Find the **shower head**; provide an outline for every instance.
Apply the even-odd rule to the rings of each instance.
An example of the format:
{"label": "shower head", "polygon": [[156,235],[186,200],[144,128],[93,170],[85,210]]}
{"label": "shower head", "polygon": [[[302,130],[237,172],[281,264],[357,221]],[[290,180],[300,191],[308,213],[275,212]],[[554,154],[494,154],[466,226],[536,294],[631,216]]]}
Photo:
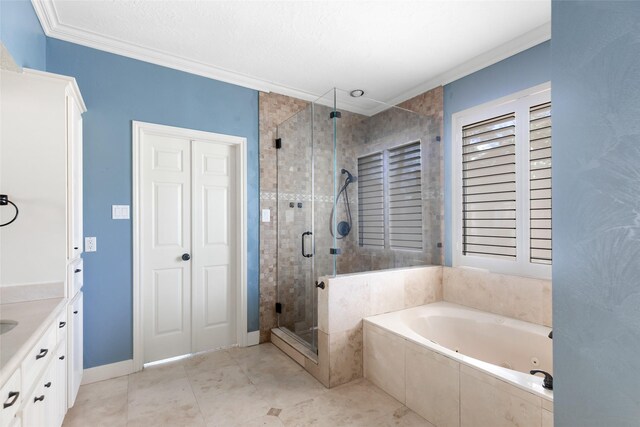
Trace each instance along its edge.
{"label": "shower head", "polygon": [[357,176],[352,175],[349,171],[343,168],[341,171],[342,174],[347,174],[347,175],[346,183],[352,183],[357,182],[358,179]]}

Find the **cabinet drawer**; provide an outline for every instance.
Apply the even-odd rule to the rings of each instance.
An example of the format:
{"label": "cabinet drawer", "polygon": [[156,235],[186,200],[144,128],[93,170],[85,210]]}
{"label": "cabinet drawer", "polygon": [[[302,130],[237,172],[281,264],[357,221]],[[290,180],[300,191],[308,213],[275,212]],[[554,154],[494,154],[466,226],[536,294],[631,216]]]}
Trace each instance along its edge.
{"label": "cabinet drawer", "polygon": [[59,343],[67,338],[69,328],[68,324],[67,311],[66,306],[60,314],[57,319],[55,323],[55,327],[57,334],[56,343]]}
{"label": "cabinet drawer", "polygon": [[69,264],[68,271],[69,294],[69,298],[72,299],[81,289],[83,285],[83,262],[82,258],[78,258]]}
{"label": "cabinet drawer", "polygon": [[2,406],[0,406],[0,426],[8,426],[12,421],[17,411],[21,404],[23,396],[21,392],[21,372],[18,368],[0,390],[0,401],[2,402]]}
{"label": "cabinet drawer", "polygon": [[35,381],[40,375],[53,357],[55,352],[57,332],[56,331],[57,325],[51,325],[35,346],[30,351],[25,358],[21,366],[22,388],[26,393],[31,389]]}
{"label": "cabinet drawer", "polygon": [[57,385],[55,375],[55,364],[53,360],[48,365],[46,370],[36,381],[35,386],[28,396],[22,411],[23,419],[23,425],[36,427],[45,426],[57,426],[57,419],[53,417],[56,406],[56,389]]}

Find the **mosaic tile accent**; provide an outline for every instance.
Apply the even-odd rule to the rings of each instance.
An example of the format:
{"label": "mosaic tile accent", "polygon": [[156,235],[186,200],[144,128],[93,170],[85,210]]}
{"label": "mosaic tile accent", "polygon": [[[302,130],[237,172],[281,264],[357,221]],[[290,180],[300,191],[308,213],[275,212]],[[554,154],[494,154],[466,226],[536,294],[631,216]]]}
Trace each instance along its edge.
{"label": "mosaic tile accent", "polygon": [[279,193],[267,192],[260,192],[260,200],[269,200],[292,201],[311,201],[312,199],[317,202],[326,203],[332,203],[333,197],[332,195],[316,195],[312,197],[310,194]]}

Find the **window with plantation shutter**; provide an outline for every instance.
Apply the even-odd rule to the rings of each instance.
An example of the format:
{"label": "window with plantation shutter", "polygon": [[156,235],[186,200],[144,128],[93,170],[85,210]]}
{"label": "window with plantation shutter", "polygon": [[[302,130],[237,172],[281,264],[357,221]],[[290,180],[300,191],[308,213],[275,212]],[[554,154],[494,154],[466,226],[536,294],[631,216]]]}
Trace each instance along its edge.
{"label": "window with plantation shutter", "polygon": [[531,263],[551,264],[552,259],[551,254],[552,250],[551,229],[551,104],[547,102],[530,108],[529,144],[530,154],[529,160],[530,166],[530,257]]}
{"label": "window with plantation shutter", "polygon": [[384,179],[383,168],[384,160],[383,153],[381,152],[358,158],[358,184],[359,228],[359,245],[362,247],[375,247],[384,248],[385,244],[385,230]]}
{"label": "window with plantation shutter", "polygon": [[550,84],[546,83],[452,115],[452,202],[453,236],[452,265],[486,269],[494,272],[544,278],[550,278],[552,259],[552,179],[551,170],[552,156],[551,147],[552,113]]}
{"label": "window with plantation shutter", "polygon": [[389,246],[393,249],[423,250],[422,215],[422,162],[420,140],[412,143],[388,150],[389,237]]}
{"label": "window with plantation shutter", "polygon": [[516,258],[516,165],[515,113],[510,113],[505,115],[465,126],[462,130],[462,166],[463,180],[462,184],[463,204],[463,254],[471,253],[504,258]]}

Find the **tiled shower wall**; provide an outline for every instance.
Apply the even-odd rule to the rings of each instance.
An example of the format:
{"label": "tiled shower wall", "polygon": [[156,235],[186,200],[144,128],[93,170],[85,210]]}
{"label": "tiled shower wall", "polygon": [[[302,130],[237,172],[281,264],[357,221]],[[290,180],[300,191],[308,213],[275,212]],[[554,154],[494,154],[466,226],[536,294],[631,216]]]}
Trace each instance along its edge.
{"label": "tiled shower wall", "polygon": [[[329,249],[333,245],[329,229],[333,197],[333,126],[329,116],[330,108],[318,105],[313,108],[306,102],[281,95],[260,93],[261,208],[271,209],[271,223],[261,223],[260,308],[261,343],[270,339],[270,329],[276,326],[275,303],[278,298],[276,284],[279,261],[281,289],[279,300],[284,306],[280,324],[299,333],[309,330],[314,324],[315,309],[312,305],[315,289],[307,285],[311,282],[310,260],[300,257],[300,235],[312,223],[311,200],[311,115],[313,114],[313,142],[315,209],[313,213],[316,249],[314,259],[316,268],[314,276],[333,275],[334,269]],[[337,274],[419,265],[442,263],[442,249],[437,246],[442,241],[443,225],[443,149],[437,137],[442,134],[442,88],[438,87],[399,105],[418,114],[399,109],[388,110],[370,117],[343,111],[341,119],[337,120],[337,149],[338,189],[345,180],[338,172],[342,167],[357,175],[357,158],[362,155],[418,140],[422,142],[423,158],[423,238],[426,246],[423,252],[362,249],[358,245],[358,212],[357,185],[349,185],[349,197],[353,223],[352,233],[337,242],[343,253],[337,257],[336,270]],[[277,153],[273,145],[279,125],[284,148],[280,152],[280,202],[278,198]],[[337,221],[347,219],[342,199],[337,209]],[[277,238],[278,209],[281,216],[280,243]]]}
{"label": "tiled shower wall", "polygon": [[427,265],[441,265],[443,261],[443,251],[440,244],[443,240],[443,148],[439,138],[442,133],[442,88],[439,87],[402,103],[398,108],[389,109],[370,117],[360,116],[359,131],[349,133],[357,138],[342,138],[338,132],[338,145],[343,144],[351,145],[355,154],[354,158],[338,156],[338,168],[348,165],[353,173],[357,175],[357,157],[381,151],[416,141],[421,141],[422,162],[423,235],[424,251],[406,251],[374,248],[363,248],[358,246],[357,215],[358,211],[357,188],[353,188],[350,194],[351,208],[354,218],[354,228],[352,234],[339,243],[344,253],[337,260],[337,274],[341,274],[404,267]]}

